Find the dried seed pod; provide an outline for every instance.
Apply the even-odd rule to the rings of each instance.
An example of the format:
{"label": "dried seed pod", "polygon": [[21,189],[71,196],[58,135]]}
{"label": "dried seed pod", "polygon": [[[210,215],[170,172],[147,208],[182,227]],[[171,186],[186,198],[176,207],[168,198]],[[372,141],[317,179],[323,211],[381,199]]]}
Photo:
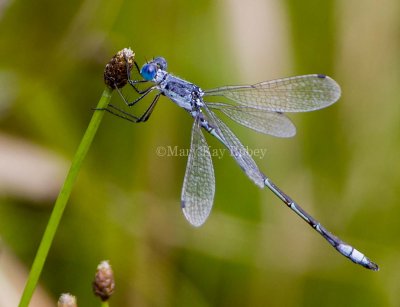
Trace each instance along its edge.
{"label": "dried seed pod", "polygon": [[100,297],[102,301],[107,301],[114,292],[115,284],[113,272],[111,267],[108,261],[103,261],[98,265],[95,277],[95,279],[93,282],[93,290],[95,295]]}
{"label": "dried seed pod", "polygon": [[130,72],[133,66],[134,58],[135,54],[133,52],[130,48],[125,48],[118,52],[109,62],[106,66],[104,72],[104,81],[106,85],[113,89],[117,88],[121,88],[126,85],[128,80],[127,71],[127,66]]}

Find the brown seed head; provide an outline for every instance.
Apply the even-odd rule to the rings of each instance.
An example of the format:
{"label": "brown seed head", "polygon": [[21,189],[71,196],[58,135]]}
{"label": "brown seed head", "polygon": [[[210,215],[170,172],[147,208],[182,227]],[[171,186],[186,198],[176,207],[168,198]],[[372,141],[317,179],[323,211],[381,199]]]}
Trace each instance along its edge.
{"label": "brown seed head", "polygon": [[113,273],[112,269],[108,261],[103,261],[98,265],[95,277],[95,279],[93,282],[93,290],[95,295],[100,297],[102,301],[107,301],[114,292],[115,285]]}
{"label": "brown seed head", "polygon": [[133,52],[130,48],[125,48],[118,52],[109,62],[106,66],[104,72],[104,81],[108,87],[113,89],[117,88],[121,88],[126,85],[128,80],[127,71],[127,66],[130,72],[133,66],[134,58],[135,54]]}

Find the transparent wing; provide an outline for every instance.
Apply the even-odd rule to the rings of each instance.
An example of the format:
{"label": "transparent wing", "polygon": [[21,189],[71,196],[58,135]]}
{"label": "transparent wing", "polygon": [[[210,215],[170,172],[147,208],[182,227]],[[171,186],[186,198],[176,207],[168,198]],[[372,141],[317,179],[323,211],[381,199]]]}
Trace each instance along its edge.
{"label": "transparent wing", "polygon": [[289,118],[287,118],[284,114],[242,106],[234,106],[222,103],[207,103],[207,106],[213,109],[218,109],[233,120],[240,124],[256,131],[278,137],[293,137],[296,133],[296,128]]}
{"label": "transparent wing", "polygon": [[327,76],[323,75],[314,74],[312,75],[306,75],[267,81],[252,85],[236,86],[227,86],[205,91],[205,95],[212,96],[223,96],[232,100],[242,105],[264,110],[279,112],[305,112],[320,109],[329,106],[338,100],[341,94],[340,86],[334,80]]}
{"label": "transparent wing", "polygon": [[214,129],[209,132],[222,142],[229,150],[231,154],[242,169],[251,180],[260,187],[263,188],[264,186],[265,175],[261,172],[253,159],[238,139],[233,133],[212,111],[205,107],[210,122]]}
{"label": "transparent wing", "polygon": [[215,191],[215,180],[214,173],[210,151],[203,134],[200,128],[199,121],[195,120],[192,130],[191,145],[182,191],[181,199],[182,209],[187,220],[194,226],[201,226],[205,221],[209,215],[212,207]]}

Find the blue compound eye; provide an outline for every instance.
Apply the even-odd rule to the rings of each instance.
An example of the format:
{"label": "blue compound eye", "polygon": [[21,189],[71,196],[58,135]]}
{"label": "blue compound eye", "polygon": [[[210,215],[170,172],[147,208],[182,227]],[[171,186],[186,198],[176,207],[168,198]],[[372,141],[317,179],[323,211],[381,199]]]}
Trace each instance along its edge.
{"label": "blue compound eye", "polygon": [[152,62],[156,63],[161,70],[167,70],[167,64],[166,60],[162,57],[156,57]]}
{"label": "blue compound eye", "polygon": [[151,64],[147,64],[143,65],[142,69],[141,69],[140,73],[143,78],[148,81],[152,80],[156,76],[157,70],[157,65],[150,63]]}

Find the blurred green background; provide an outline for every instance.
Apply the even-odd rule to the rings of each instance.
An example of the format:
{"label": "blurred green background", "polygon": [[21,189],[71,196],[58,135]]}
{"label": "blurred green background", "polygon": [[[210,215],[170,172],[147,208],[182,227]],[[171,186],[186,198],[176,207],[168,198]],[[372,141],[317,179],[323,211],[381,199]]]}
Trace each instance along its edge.
{"label": "blurred green background", "polygon": [[[255,161],[278,185],[330,230],[359,249],[380,265],[380,272],[368,271],[341,256],[267,190],[260,190],[249,180],[229,156],[214,159],[217,186],[213,211],[205,225],[197,230],[187,223],[180,210],[180,195],[187,157],[162,157],[156,154],[158,146],[188,148],[192,119],[174,104],[162,97],[148,123],[135,125],[106,114],[84,164],[47,260],[33,306],[53,306],[61,293],[69,292],[77,296],[79,306],[99,306],[92,293],[91,284],[97,264],[104,259],[110,260],[116,276],[116,291],[110,302],[110,306],[400,306],[400,222],[400,165],[399,161],[400,141],[400,4],[398,0],[371,1],[264,0],[186,1],[19,1],[3,0],[0,6],[0,306],[13,306],[17,303],[61,183],[104,87],[102,77],[104,66],[117,51],[125,47],[132,47],[140,65],[153,56],[161,55],[167,58],[170,71],[207,89],[227,84],[249,83],[306,73],[323,73],[332,76],[342,87],[343,95],[338,103],[322,111],[290,115],[299,130],[295,139],[278,139],[258,134],[227,121],[246,146],[267,150],[266,156]],[[215,148],[222,147],[207,135],[208,142]],[[115,93],[113,104],[123,103]]]}

